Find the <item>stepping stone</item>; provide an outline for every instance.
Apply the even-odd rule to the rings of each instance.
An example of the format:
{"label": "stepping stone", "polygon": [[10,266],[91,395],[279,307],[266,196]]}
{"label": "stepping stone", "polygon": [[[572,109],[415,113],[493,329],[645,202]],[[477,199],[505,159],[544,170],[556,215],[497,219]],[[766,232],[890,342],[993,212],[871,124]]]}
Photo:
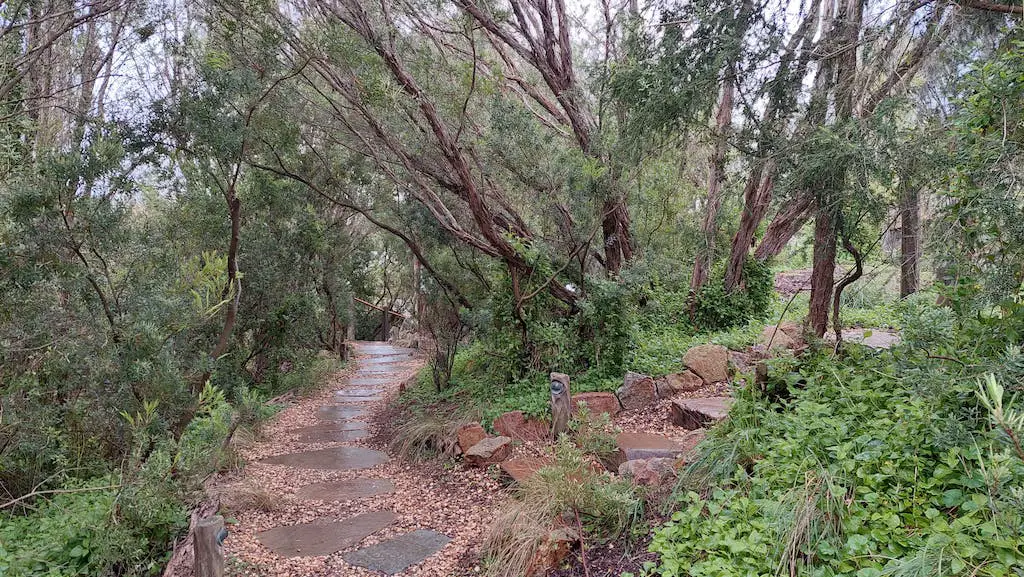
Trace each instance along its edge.
{"label": "stepping stone", "polygon": [[392,373],[400,372],[401,368],[388,365],[378,365],[376,366],[372,366],[362,367],[358,369],[357,373],[361,375],[368,375]]}
{"label": "stepping stone", "polygon": [[349,385],[352,386],[363,387],[384,386],[391,382],[391,379],[384,377],[365,377],[361,378],[357,377],[349,380]]}
{"label": "stepping stone", "polygon": [[330,481],[307,485],[299,489],[294,496],[297,500],[311,500],[331,502],[338,502],[370,497],[393,492],[395,488],[393,482],[387,479],[373,478],[371,479],[362,479]]}
{"label": "stepping stone", "polygon": [[336,391],[335,395],[344,396],[354,396],[371,397],[380,395],[383,391],[382,388],[357,388],[347,388]]}
{"label": "stepping stone", "polygon": [[375,511],[339,521],[319,520],[309,523],[278,527],[259,533],[256,538],[265,546],[277,554],[286,557],[307,557],[328,555],[356,545],[366,537],[381,530],[394,522],[398,518],[395,513],[388,511]]}
{"label": "stepping stone", "polygon": [[317,415],[321,420],[332,421],[344,421],[353,419],[357,417],[362,417],[367,415],[365,408],[341,405],[321,406],[317,411]]}
{"label": "stepping stone", "polygon": [[368,427],[367,423],[359,421],[345,421],[347,422],[325,423],[317,425],[297,428],[289,430],[288,433],[303,435],[317,434],[331,432],[354,431],[366,431]]}
{"label": "stepping stone", "polygon": [[353,447],[343,446],[333,448],[279,455],[263,459],[259,462],[274,465],[284,465],[298,468],[332,470],[355,470],[371,468],[385,462],[389,459],[385,453],[360,447]]}
{"label": "stepping stone", "polygon": [[312,433],[301,436],[296,441],[306,443],[318,443],[341,442],[353,441],[367,437],[369,433],[366,429],[359,430],[339,431],[325,431],[317,433]]}
{"label": "stepping stone", "polygon": [[445,546],[451,539],[443,534],[430,530],[419,530],[343,555],[344,560],[350,564],[391,575],[398,573],[410,566],[419,563]]}
{"label": "stepping stone", "polygon": [[357,360],[360,364],[367,365],[397,364],[411,361],[414,358],[410,355],[391,355],[387,356],[380,356],[363,358]]}
{"label": "stepping stone", "polygon": [[708,397],[676,400],[672,402],[670,418],[673,424],[688,429],[693,430],[713,425],[726,417],[733,401],[732,397]]}
{"label": "stepping stone", "polygon": [[369,396],[347,395],[336,394],[332,400],[339,403],[368,403],[382,400],[383,396]]}

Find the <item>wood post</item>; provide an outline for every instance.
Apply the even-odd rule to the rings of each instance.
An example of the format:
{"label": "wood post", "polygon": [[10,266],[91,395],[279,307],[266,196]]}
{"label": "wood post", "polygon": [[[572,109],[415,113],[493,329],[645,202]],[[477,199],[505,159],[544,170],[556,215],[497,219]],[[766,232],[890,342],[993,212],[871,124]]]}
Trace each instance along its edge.
{"label": "wood post", "polygon": [[551,432],[553,440],[557,440],[560,434],[567,430],[569,418],[572,412],[571,398],[569,382],[569,376],[562,373],[551,372],[550,377],[551,407],[552,417]]}
{"label": "wood post", "polygon": [[194,569],[195,577],[224,577],[224,559],[222,541],[225,536],[224,519],[219,514],[203,518],[196,526],[194,532],[194,548],[195,552]]}

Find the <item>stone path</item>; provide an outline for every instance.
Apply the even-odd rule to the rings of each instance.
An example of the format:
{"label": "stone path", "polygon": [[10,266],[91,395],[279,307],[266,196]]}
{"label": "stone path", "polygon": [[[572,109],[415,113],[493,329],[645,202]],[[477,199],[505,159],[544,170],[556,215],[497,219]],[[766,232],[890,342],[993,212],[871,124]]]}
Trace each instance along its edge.
{"label": "stone path", "polygon": [[[489,514],[479,505],[496,492],[489,479],[473,473],[457,480],[473,502],[453,502],[451,487],[439,488],[429,476],[406,463],[394,461],[380,447],[372,446],[370,419],[396,393],[400,382],[412,376],[422,363],[413,351],[381,343],[358,343],[354,370],[333,389],[290,410],[297,414],[282,416],[275,431],[268,431],[268,442],[251,454],[245,480],[234,485],[259,495],[265,511],[244,511],[225,545],[228,556],[239,560],[246,566],[260,566],[261,571],[242,575],[451,575],[469,540],[479,541],[479,535],[467,539],[465,528],[485,522]],[[454,535],[461,550],[450,551]],[[286,427],[286,420],[299,421]]]}

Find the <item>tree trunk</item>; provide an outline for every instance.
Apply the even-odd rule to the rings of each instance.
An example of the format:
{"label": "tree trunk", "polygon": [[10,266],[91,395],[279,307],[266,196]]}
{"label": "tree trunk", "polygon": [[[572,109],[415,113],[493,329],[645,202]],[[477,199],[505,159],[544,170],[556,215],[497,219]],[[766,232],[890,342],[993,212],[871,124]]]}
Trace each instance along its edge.
{"label": "tree trunk", "polygon": [[725,163],[727,140],[732,121],[732,110],[735,85],[731,79],[725,79],[723,86],[716,121],[716,132],[713,152],[709,160],[707,205],[701,229],[704,245],[698,251],[691,278],[691,293],[695,293],[706,283],[714,260],[715,238],[718,231],[717,219],[721,204],[721,189],[725,176]]}
{"label": "tree trunk", "polygon": [[602,207],[602,228],[604,243],[605,269],[609,276],[614,276],[618,274],[625,263],[633,257],[632,241],[629,230],[630,220],[625,202],[622,197],[616,197],[605,202]]}
{"label": "tree trunk", "polygon": [[920,201],[918,188],[909,183],[903,187],[900,203],[901,237],[901,265],[900,288],[901,298],[919,291],[919,254],[920,220],[919,211]]}
{"label": "tree trunk", "polygon": [[815,221],[815,232],[808,322],[813,333],[819,337],[823,337],[827,329],[834,279],[836,248],[837,248],[835,222],[827,207],[819,208]]}
{"label": "tree trunk", "polygon": [[814,198],[812,194],[801,194],[787,202],[781,207],[769,225],[762,240],[755,250],[755,258],[761,262],[766,262],[778,256],[791,239],[795,236],[810,218],[814,211]]}
{"label": "tree trunk", "polygon": [[726,270],[724,284],[727,291],[732,292],[741,287],[743,267],[755,238],[755,234],[769,207],[774,183],[775,163],[770,161],[761,161],[752,169],[744,190],[744,206],[738,230],[732,241],[730,256]]}

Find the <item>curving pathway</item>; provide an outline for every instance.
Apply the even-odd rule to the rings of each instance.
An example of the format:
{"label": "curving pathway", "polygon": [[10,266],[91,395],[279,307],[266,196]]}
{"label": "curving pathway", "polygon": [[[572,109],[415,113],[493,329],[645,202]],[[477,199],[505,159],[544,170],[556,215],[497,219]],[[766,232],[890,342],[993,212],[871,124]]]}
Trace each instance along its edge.
{"label": "curving pathway", "polygon": [[[470,472],[460,472],[460,479],[442,479],[391,459],[386,452],[370,443],[370,416],[392,397],[401,382],[413,376],[422,363],[415,351],[382,343],[360,343],[356,345],[355,370],[325,393],[288,411],[267,432],[270,440],[247,455],[251,461],[243,476],[229,488],[235,495],[250,496],[250,502],[239,507],[238,521],[225,545],[232,573],[244,575],[412,575],[454,574],[468,542],[464,523],[487,519],[485,495],[494,495],[493,479]],[[453,535],[459,538],[458,547],[449,547]],[[458,481],[457,489],[445,481]],[[464,496],[473,502],[459,503]]]}

